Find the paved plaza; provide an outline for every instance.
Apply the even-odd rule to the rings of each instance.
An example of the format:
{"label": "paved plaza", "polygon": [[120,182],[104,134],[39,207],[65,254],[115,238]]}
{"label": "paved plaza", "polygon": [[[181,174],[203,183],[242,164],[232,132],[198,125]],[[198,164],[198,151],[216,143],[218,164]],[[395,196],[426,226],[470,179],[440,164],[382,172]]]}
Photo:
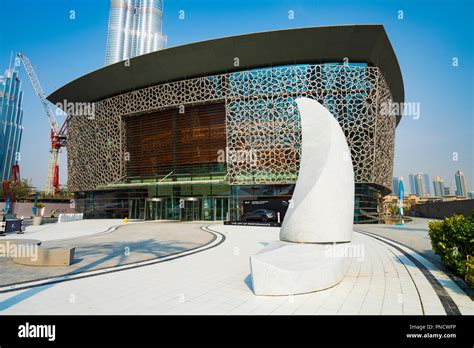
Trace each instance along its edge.
{"label": "paved plaza", "polygon": [[[473,300],[444,271],[422,254],[422,234],[426,232],[426,221],[419,220],[406,224],[403,231],[393,230],[394,226],[356,225],[349,256],[350,264],[344,279],[332,288],[312,293],[292,296],[255,296],[252,291],[249,257],[259,251],[268,243],[278,239],[279,228],[230,226],[200,223],[144,222],[125,224],[118,220],[103,221],[102,228],[91,229],[99,220],[87,220],[80,222],[62,223],[55,240],[47,230],[58,226],[44,227],[43,233],[29,231],[21,238],[48,238],[48,243],[78,246],[78,251],[85,247],[93,249],[95,241],[98,254],[112,256],[105,267],[89,268],[71,275],[65,274],[49,277],[43,277],[13,285],[0,285],[0,314],[308,314],[394,314],[398,315],[431,314],[474,314]],[[32,272],[51,272],[40,267],[14,265],[7,271],[27,275],[31,278]],[[397,233],[413,234],[415,248],[408,248],[402,239],[396,240]],[[140,248],[130,247],[128,259],[124,257],[119,262],[118,251],[135,244]],[[162,251],[165,240],[168,245],[181,245],[170,252]],[[119,247],[107,250],[108,243]]]}
{"label": "paved plaza", "polygon": [[[16,264],[9,258],[0,258],[0,266],[2,270],[2,276],[0,280],[0,286],[61,276],[71,276],[81,273],[97,270],[110,271],[118,266],[132,264],[142,261],[152,260],[194,249],[209,243],[216,237],[212,234],[203,230],[197,225],[192,225],[185,228],[177,229],[175,223],[161,223],[158,229],[156,223],[124,223],[119,220],[109,220],[97,226],[90,225],[90,219],[79,222],[47,225],[39,231],[32,227],[32,233],[25,233],[25,235],[13,235],[18,238],[38,238],[43,241],[41,246],[49,248],[64,247],[75,247],[75,261],[71,266],[57,267],[48,267],[20,266]],[[73,232],[68,233],[69,238],[61,239],[60,227],[72,228]],[[78,231],[80,226],[84,226],[82,231]],[[100,231],[99,226],[103,227],[104,231]],[[88,229],[89,225],[95,229]],[[90,230],[96,231],[93,234]]]}

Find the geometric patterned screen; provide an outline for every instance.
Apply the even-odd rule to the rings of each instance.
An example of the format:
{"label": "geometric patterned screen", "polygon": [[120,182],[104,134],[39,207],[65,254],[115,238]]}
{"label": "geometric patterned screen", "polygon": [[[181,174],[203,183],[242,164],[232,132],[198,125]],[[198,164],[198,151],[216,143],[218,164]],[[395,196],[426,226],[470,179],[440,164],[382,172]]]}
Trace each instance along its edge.
{"label": "geometric patterned screen", "polygon": [[94,118],[73,116],[68,126],[68,183],[70,191],[90,191],[115,183],[126,182],[126,172],[127,160],[125,116],[131,117],[160,110],[183,107],[199,104],[224,102],[226,107],[227,168],[229,184],[263,184],[294,183],[298,173],[300,154],[300,126],[299,115],[294,101],[297,97],[304,96],[315,99],[324,105],[338,120],[346,136],[351,152],[355,175],[355,182],[375,183],[389,188],[391,184],[396,120],[395,115],[381,112],[384,104],[392,101],[391,93],[379,69],[363,65],[307,64],[257,69],[179,81],[154,86],[112,97],[96,103]]}
{"label": "geometric patterned screen", "polygon": [[[381,103],[389,100],[390,94],[378,69],[362,66],[325,65],[301,65],[288,68],[264,69],[235,73],[230,76],[231,93],[227,95],[227,143],[232,153],[244,152],[243,161],[234,161],[226,164],[232,182],[237,184],[256,183],[286,183],[295,181],[299,165],[300,123],[295,101],[296,97],[305,96],[319,101],[337,118],[346,136],[354,164],[356,182],[375,182],[385,186],[390,185],[395,124],[396,119],[392,114],[388,117],[379,113]],[[385,155],[380,161],[376,154]],[[256,161],[244,160],[249,157]],[[375,168],[376,162],[380,168]]]}

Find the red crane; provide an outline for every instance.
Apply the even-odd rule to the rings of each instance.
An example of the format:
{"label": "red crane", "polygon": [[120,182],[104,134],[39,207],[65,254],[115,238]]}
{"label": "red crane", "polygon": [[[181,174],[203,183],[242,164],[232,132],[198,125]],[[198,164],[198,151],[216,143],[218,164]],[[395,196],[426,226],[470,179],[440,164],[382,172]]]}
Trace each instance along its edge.
{"label": "red crane", "polygon": [[21,60],[36,93],[40,99],[49,121],[51,127],[50,138],[51,142],[50,153],[50,158],[48,168],[48,175],[45,187],[45,194],[55,195],[59,190],[59,163],[61,148],[66,147],[67,141],[67,124],[69,116],[67,116],[65,121],[61,128],[58,127],[54,114],[48,102],[32,65],[27,57],[21,53],[17,53],[17,57]]}
{"label": "red crane", "polygon": [[17,183],[20,182],[20,168],[18,163],[17,163],[12,166],[12,181],[13,183]]}

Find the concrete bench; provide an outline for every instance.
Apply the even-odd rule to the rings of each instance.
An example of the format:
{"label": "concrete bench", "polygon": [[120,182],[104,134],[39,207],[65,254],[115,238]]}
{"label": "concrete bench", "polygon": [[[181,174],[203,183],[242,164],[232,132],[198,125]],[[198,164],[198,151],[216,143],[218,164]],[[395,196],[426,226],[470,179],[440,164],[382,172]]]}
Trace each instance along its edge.
{"label": "concrete bench", "polygon": [[74,259],[75,247],[58,247],[50,248],[38,247],[35,257],[13,257],[12,259],[14,263],[23,265],[40,266],[44,266],[48,267],[53,266],[68,266],[73,263]]}

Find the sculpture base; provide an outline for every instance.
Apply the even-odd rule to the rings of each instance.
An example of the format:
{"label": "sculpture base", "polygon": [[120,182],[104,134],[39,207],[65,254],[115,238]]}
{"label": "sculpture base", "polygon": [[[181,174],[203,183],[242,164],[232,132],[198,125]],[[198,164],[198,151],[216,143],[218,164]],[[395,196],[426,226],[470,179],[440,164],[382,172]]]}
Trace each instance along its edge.
{"label": "sculpture base", "polygon": [[305,244],[276,241],[271,243],[258,253],[250,257],[253,287],[255,295],[294,295],[312,292],[329,288],[339,283],[343,278],[350,262],[346,252],[351,243],[331,244]]}

